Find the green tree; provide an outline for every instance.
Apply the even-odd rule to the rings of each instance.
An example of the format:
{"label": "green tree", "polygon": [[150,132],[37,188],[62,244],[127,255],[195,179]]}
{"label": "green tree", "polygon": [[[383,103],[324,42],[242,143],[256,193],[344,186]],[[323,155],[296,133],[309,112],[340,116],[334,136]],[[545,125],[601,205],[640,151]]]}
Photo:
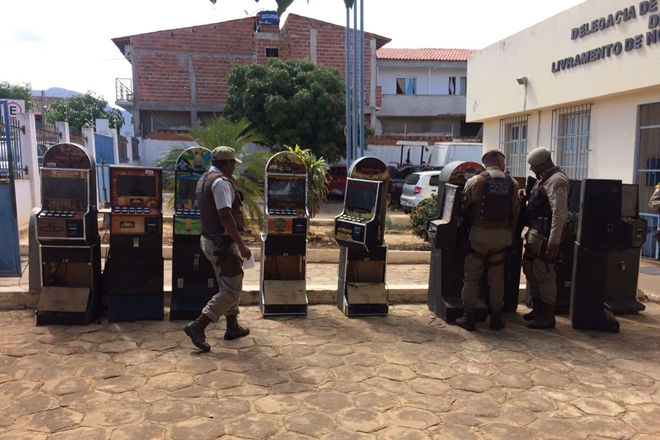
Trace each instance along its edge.
{"label": "green tree", "polygon": [[108,102],[102,97],[98,96],[92,91],[88,91],[85,95],[76,96],[66,99],[55,101],[50,107],[46,109],[44,116],[46,121],[51,124],[60,121],[64,121],[68,122],[71,129],[79,131],[84,127],[93,127],[96,119],[108,119],[110,128],[115,128],[119,132],[124,122],[120,109],[113,108],[109,111],[104,110],[108,106]]}
{"label": "green tree", "polygon": [[26,83],[22,84],[13,84],[3,80],[0,84],[0,99],[17,99],[24,100],[26,104],[26,111],[32,110],[33,104],[31,93],[31,85]]}
{"label": "green tree", "polygon": [[[234,176],[237,188],[244,194],[244,213],[248,224],[255,225],[260,228],[263,222],[263,211],[262,207],[263,195],[263,187],[248,176],[264,178],[266,164],[272,153],[268,151],[263,151],[252,153],[246,153],[245,145],[251,143],[264,143],[264,137],[255,130],[250,127],[250,123],[244,118],[233,123],[222,117],[215,117],[209,120],[205,120],[205,125],[198,125],[191,127],[186,137],[200,145],[211,150],[218,146],[227,146],[233,148],[236,152],[237,156],[242,162],[237,168]],[[157,165],[163,168],[169,168],[174,165],[180,154],[186,149],[182,146],[175,146],[166,153],[160,160]],[[165,175],[165,188],[171,191],[174,187],[173,172]]]}
{"label": "green tree", "polygon": [[345,122],[345,93],[344,82],[337,69],[319,67],[309,61],[270,59],[266,66],[255,64],[234,66],[229,78],[229,87],[224,115],[231,120],[246,118],[256,130],[263,134],[271,145],[299,145],[306,149],[310,149],[316,157],[323,157],[330,162],[334,162],[345,153],[345,136],[343,131]]}
{"label": "green tree", "polygon": [[437,217],[437,194],[433,193],[430,197],[423,200],[410,212],[410,224],[413,235],[422,239],[428,242],[427,222],[431,219]]}
{"label": "green tree", "polygon": [[327,164],[323,158],[316,158],[310,149],[302,149],[297,145],[294,147],[286,147],[288,150],[302,159],[305,165],[308,178],[308,187],[307,206],[311,217],[315,217],[324,201],[326,201],[328,192],[327,187],[328,179],[327,170]]}

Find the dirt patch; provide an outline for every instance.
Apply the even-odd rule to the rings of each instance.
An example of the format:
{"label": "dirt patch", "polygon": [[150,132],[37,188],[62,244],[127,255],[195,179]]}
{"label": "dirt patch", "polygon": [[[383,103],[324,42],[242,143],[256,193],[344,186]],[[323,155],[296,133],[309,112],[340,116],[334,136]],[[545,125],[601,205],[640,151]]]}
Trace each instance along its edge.
{"label": "dirt patch", "polygon": [[[409,229],[391,230],[385,232],[385,244],[387,244],[389,250],[410,250],[421,251],[430,250],[430,245],[422,240],[414,236]],[[334,240],[333,235],[334,230],[332,226],[325,226],[311,225],[309,230],[307,249],[340,249]],[[163,246],[172,246],[172,223],[165,221],[163,227]],[[246,234],[245,242],[251,247],[260,246],[260,231],[256,232],[250,232]],[[101,240],[103,244],[108,244],[110,237],[109,230],[103,228],[99,224]]]}

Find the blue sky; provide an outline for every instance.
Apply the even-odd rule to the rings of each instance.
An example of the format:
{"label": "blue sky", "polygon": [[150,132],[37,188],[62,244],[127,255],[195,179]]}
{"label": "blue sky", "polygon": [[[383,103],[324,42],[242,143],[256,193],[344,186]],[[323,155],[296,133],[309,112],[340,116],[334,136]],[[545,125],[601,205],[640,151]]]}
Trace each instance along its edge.
{"label": "blue sky", "polygon": [[[110,2],[83,0],[32,0],[28,2],[4,2],[1,8],[4,23],[0,27],[0,45],[3,61],[0,65],[0,80],[15,83],[30,83],[34,90],[60,87],[83,93],[90,90],[114,104],[115,94],[115,78],[131,78],[131,67],[110,39],[161,30],[220,22],[255,15],[258,11],[276,9],[276,0],[218,0],[214,6],[209,0],[114,0]],[[423,48],[453,48],[480,49],[583,2],[579,0],[534,1],[526,0],[473,0],[469,1],[409,0],[398,2],[391,0],[363,0],[365,31],[393,39],[386,47]],[[341,25],[345,24],[346,11],[342,0],[295,0],[290,12]]]}

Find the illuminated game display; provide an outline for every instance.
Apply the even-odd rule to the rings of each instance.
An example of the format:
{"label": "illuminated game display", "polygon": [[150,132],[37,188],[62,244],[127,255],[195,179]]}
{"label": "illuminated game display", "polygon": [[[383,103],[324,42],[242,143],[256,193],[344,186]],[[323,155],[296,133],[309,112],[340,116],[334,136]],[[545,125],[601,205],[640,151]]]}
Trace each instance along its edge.
{"label": "illuminated game display", "polygon": [[348,316],[377,315],[386,315],[388,311],[387,293],[385,278],[387,247],[384,243],[384,235],[387,199],[387,187],[389,180],[389,172],[385,164],[377,158],[363,157],[353,163],[348,173],[343,212],[335,218],[334,234],[335,241],[340,245],[340,255],[337,300],[337,307]]}
{"label": "illuminated game display", "polygon": [[264,316],[277,315],[303,315],[307,313],[308,303],[306,291],[306,243],[308,231],[309,217],[307,210],[307,172],[302,159],[290,152],[281,152],[274,155],[266,165],[264,231],[262,235],[260,281],[260,308]]}
{"label": "illuminated game display", "polygon": [[41,207],[36,216],[36,238],[40,245],[42,284],[36,316],[37,325],[48,324],[88,324],[99,318],[102,312],[100,281],[101,275],[100,240],[97,223],[96,190],[96,168],[83,146],[69,143],[61,143],[53,146],[44,154],[41,172]]}
{"label": "illuminated game display", "polygon": [[200,213],[196,198],[197,185],[202,175],[211,167],[211,151],[202,147],[191,147],[181,153],[175,164],[172,260],[172,296],[170,310],[170,320],[191,320],[199,316],[203,307],[218,290],[213,267],[200,248],[201,222]]}
{"label": "illuminated game display", "polygon": [[161,168],[141,167],[110,166],[111,211],[110,218],[111,230],[109,254],[106,260],[105,270],[107,275],[109,296],[108,317],[110,321],[130,321],[156,319],[163,319],[164,312],[163,283],[162,228],[162,172]]}

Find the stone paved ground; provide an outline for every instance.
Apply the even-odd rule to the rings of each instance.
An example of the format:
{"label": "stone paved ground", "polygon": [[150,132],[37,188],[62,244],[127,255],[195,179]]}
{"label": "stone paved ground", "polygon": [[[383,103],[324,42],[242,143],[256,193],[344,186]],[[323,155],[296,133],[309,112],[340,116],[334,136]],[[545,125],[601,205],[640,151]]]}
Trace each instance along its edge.
{"label": "stone paved ground", "polygon": [[648,303],[645,313],[620,318],[621,334],[573,331],[566,316],[558,318],[558,328],[552,331],[527,331],[519,314],[506,316],[507,329],[491,333],[484,322],[471,334],[433,318],[424,304],[394,305],[387,317],[347,318],[331,305],[313,305],[307,317],[262,319],[257,307],[244,307],[241,320],[253,329],[248,337],[230,342],[222,340],[224,321],[207,332],[213,347],[211,353],[199,354],[181,330],[181,322],[108,323],[86,326],[36,326],[28,310],[0,311],[0,439],[100,440],[305,439],[319,438],[329,440],[362,439],[624,439],[646,440],[660,437],[660,305]]}

